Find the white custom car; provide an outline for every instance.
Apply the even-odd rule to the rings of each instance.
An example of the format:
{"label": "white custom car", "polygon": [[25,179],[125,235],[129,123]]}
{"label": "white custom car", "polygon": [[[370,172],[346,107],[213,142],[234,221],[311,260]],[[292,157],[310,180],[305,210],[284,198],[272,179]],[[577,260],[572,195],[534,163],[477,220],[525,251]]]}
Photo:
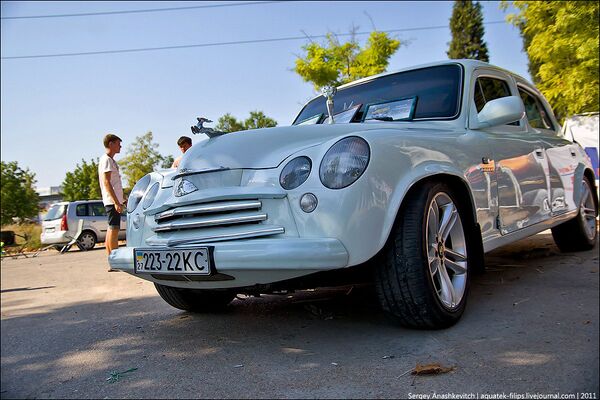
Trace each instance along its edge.
{"label": "white custom car", "polygon": [[483,253],[550,228],[561,251],[590,250],[597,240],[596,216],[598,207],[593,168],[580,145],[562,138],[558,124],[546,100],[527,80],[489,64],[471,60],[449,60],[370,77],[342,86],[308,102],[290,126],[212,135],[186,152],[177,170],[154,172],[139,180],[132,191],[128,205],[127,246],[113,251],[108,259],[112,267],[154,282],[160,296],[173,307],[197,312],[221,309],[239,293],[253,294],[345,283],[363,277],[373,278],[382,308],[402,325],[419,328],[445,328],[457,322],[465,308],[471,275],[483,267]]}

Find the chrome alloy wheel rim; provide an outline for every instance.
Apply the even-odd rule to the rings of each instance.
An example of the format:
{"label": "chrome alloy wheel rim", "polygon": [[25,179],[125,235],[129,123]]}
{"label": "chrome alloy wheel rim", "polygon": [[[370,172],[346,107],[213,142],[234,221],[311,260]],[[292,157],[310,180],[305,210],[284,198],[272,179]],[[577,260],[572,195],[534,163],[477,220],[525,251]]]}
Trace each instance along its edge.
{"label": "chrome alloy wheel rim", "polygon": [[595,236],[596,230],[596,212],[594,198],[588,182],[585,179],[582,183],[582,195],[579,210],[579,214],[587,236],[589,240],[593,240]]}
{"label": "chrome alloy wheel rim", "polygon": [[467,278],[467,259],[466,240],[462,224],[456,206],[445,192],[440,192],[432,199],[427,212],[426,241],[429,272],[438,298],[444,307],[450,310],[456,309],[460,303],[465,293]]}
{"label": "chrome alloy wheel rim", "polygon": [[81,235],[79,239],[79,243],[85,248],[89,250],[89,249],[93,248],[93,247],[95,243],[94,239],[92,235],[88,233],[85,233]]}

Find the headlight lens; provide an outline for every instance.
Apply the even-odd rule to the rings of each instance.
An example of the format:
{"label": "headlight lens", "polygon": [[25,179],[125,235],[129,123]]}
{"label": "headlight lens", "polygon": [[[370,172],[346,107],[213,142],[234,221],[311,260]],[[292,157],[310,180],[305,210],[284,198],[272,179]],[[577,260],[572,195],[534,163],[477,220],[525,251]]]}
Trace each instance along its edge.
{"label": "headlight lens", "polygon": [[305,182],[310,174],[312,165],[311,161],[308,157],[302,156],[293,159],[284,167],[280,175],[280,183],[283,188],[287,190],[295,189]]}
{"label": "headlight lens", "polygon": [[319,173],[321,181],[326,188],[335,189],[339,189],[347,187],[356,181],[364,172],[368,164],[370,157],[370,149],[368,143],[363,139],[359,137],[348,137],[339,141],[330,148],[325,155],[321,163]]}
{"label": "headlight lens", "polygon": [[142,202],[142,206],[144,210],[148,208],[153,202],[158,192],[160,186],[158,182],[155,182],[148,191]]}
{"label": "headlight lens", "polygon": [[147,174],[136,183],[131,192],[127,204],[127,211],[130,213],[134,211],[138,205],[151,180],[150,175],[151,174]]}

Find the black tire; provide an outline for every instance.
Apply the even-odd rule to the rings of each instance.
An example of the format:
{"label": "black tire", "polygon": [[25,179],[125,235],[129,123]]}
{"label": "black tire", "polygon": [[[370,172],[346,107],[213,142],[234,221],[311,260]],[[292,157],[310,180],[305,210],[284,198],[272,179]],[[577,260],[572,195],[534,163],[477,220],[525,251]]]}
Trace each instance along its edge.
{"label": "black tire", "polygon": [[94,248],[97,241],[96,235],[93,232],[89,231],[83,231],[79,237],[78,240],[81,249],[85,251],[90,250]]}
{"label": "black tire", "polygon": [[229,303],[235,298],[236,293],[230,290],[197,290],[172,287],[154,283],[155,287],[159,294],[169,305],[182,310],[193,312],[215,312],[224,311]]}
{"label": "black tire", "polygon": [[[459,320],[465,309],[471,273],[482,261],[481,239],[470,214],[468,203],[464,202],[453,188],[443,183],[435,182],[426,182],[408,194],[400,210],[393,230],[376,267],[376,289],[381,306],[386,314],[405,327],[423,329],[442,329],[453,325]],[[436,230],[427,231],[432,224],[428,222],[430,206],[438,205],[438,198],[447,198],[455,207],[451,227],[452,236],[448,235],[448,239],[456,238],[457,232],[462,232],[462,240],[456,240],[457,245],[449,244],[447,240],[437,239],[444,223],[436,223]],[[444,304],[441,286],[442,275],[451,279],[443,281],[454,288],[449,291],[446,284],[446,293],[450,292],[454,302],[455,296],[454,279],[460,282],[461,298],[456,303]],[[462,272],[456,274],[453,269],[457,263],[448,257],[447,265],[440,254],[447,254],[448,249],[462,254],[464,258],[460,261]],[[434,245],[426,245],[430,237],[435,238]],[[438,214],[432,214],[430,219],[439,221]],[[433,262],[437,262],[437,272],[431,272],[430,268],[435,270]],[[436,252],[434,258],[430,257],[432,251]],[[446,211],[439,211],[446,216]],[[430,232],[437,232],[434,236]]]}
{"label": "black tire", "polygon": [[593,248],[597,240],[597,232],[598,230],[596,217],[598,214],[598,200],[595,194],[594,187],[586,176],[582,183],[582,188],[583,194],[580,202],[578,216],[551,229],[553,238],[560,251],[565,252],[585,251]]}

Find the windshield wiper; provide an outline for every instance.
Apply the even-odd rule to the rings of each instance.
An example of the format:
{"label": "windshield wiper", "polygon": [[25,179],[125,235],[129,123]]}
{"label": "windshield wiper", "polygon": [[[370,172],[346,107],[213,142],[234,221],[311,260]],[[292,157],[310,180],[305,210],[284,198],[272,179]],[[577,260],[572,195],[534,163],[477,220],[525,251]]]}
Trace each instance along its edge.
{"label": "windshield wiper", "polygon": [[383,116],[381,117],[375,117],[369,118],[369,119],[381,121],[393,121],[395,120],[391,117],[387,116]]}

